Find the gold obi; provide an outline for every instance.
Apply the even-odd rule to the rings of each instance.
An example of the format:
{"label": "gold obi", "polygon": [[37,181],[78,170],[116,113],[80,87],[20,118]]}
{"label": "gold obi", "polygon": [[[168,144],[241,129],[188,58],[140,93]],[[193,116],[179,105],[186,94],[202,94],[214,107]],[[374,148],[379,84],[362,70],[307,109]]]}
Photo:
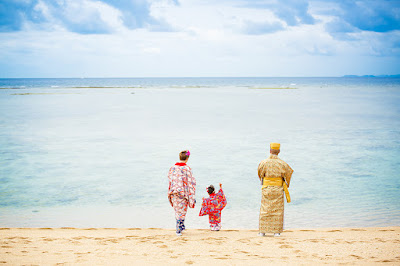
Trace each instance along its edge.
{"label": "gold obi", "polygon": [[284,192],[285,190],[285,195],[288,203],[292,202],[291,201],[290,195],[288,189],[286,182],[284,182],[283,178],[279,177],[277,178],[263,178],[263,182],[262,189],[268,186],[283,186]]}

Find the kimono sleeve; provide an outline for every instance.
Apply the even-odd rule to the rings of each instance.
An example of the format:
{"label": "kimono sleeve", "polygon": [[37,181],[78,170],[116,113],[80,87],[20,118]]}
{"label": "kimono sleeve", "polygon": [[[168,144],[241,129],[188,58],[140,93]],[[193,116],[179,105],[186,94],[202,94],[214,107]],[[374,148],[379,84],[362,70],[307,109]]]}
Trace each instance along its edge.
{"label": "kimono sleeve", "polygon": [[187,172],[187,177],[188,195],[189,207],[192,208],[194,208],[196,203],[195,196],[196,184],[196,180],[192,173],[191,169],[189,168]]}
{"label": "kimono sleeve", "polygon": [[216,195],[216,199],[218,203],[216,207],[217,210],[220,211],[225,208],[226,204],[227,206],[227,201],[222,189],[220,189],[218,193]]}
{"label": "kimono sleeve", "polygon": [[285,166],[285,171],[284,175],[285,179],[286,182],[288,187],[290,186],[290,183],[292,175],[294,171],[287,163]]}
{"label": "kimono sleeve", "polygon": [[210,204],[210,200],[208,197],[207,199],[203,199],[202,205],[200,211],[199,216],[202,216],[210,214],[210,209],[211,211]]}

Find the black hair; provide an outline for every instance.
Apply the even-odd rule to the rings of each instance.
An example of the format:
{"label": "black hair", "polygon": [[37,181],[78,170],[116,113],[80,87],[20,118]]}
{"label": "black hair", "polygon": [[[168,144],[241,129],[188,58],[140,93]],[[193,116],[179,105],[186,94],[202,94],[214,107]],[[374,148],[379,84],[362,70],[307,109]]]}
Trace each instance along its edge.
{"label": "black hair", "polygon": [[213,185],[211,185],[207,188],[208,194],[210,194],[214,193],[215,189]]}

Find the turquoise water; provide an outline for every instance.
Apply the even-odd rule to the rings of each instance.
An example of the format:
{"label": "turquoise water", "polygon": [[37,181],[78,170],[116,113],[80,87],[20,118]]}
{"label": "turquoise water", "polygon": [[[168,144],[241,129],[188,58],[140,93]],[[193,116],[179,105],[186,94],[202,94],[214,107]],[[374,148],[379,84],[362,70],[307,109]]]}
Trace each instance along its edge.
{"label": "turquoise water", "polygon": [[[222,216],[223,228],[257,228],[260,199],[260,187],[257,175],[257,164],[268,155],[268,143],[274,141],[282,144],[280,157],[290,164],[295,171],[290,188],[292,203],[285,205],[285,228],[311,227],[378,226],[400,225],[400,79],[392,78],[147,78],[143,79],[0,79],[0,178],[0,227],[154,227],[173,228],[175,224],[173,211],[166,198],[168,185],[167,170],[177,161],[179,150],[190,149],[192,155],[189,161],[197,181],[197,201],[206,196],[207,185],[222,183],[229,203]],[[207,218],[198,216],[200,208],[188,211],[187,228],[208,228]],[[263,87],[296,88],[279,90],[257,89]]]}

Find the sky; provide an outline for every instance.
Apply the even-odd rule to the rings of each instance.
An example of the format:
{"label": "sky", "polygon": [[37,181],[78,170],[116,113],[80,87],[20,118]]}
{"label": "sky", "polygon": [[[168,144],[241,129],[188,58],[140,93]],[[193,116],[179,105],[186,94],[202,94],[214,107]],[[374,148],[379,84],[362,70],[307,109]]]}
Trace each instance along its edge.
{"label": "sky", "polygon": [[119,77],[306,77],[356,75],[389,75],[400,74],[400,0],[322,0],[318,1],[306,0],[87,0],[0,0],[0,78]]}

